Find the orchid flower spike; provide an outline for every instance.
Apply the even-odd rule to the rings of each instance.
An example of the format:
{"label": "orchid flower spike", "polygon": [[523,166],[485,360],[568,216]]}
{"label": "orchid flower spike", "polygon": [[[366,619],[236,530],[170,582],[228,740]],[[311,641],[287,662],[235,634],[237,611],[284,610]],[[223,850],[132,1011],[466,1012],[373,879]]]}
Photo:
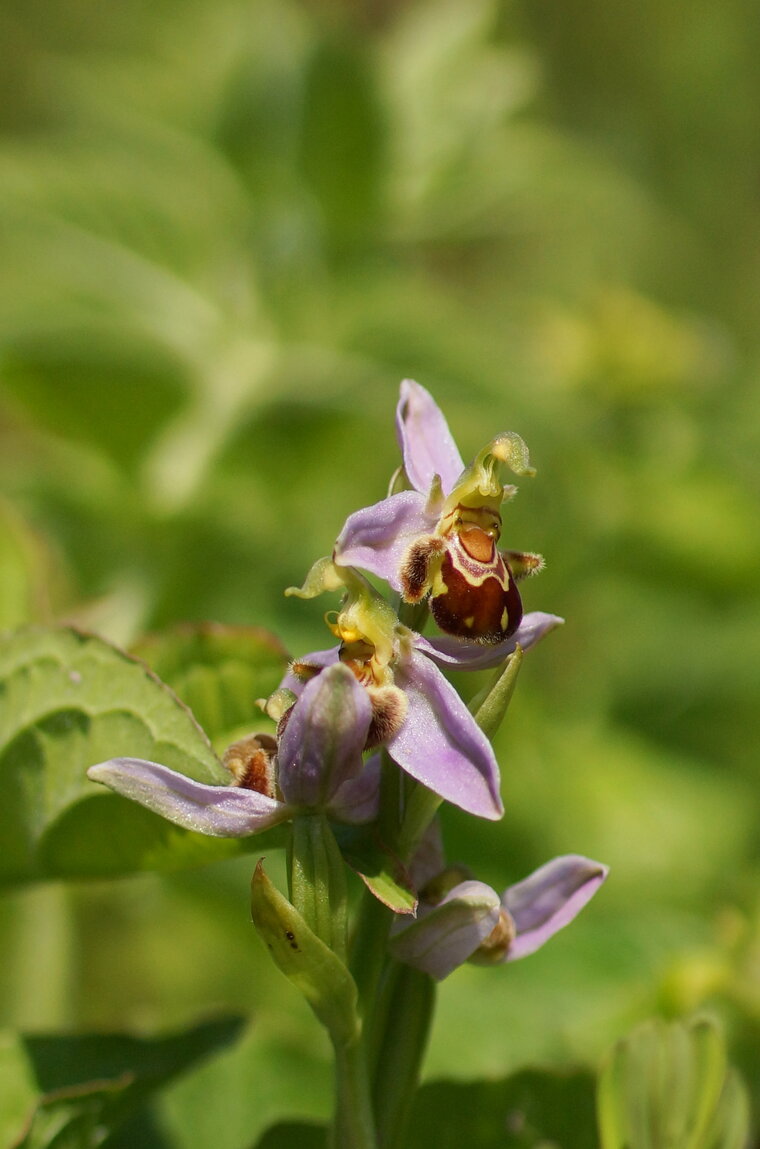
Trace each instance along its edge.
{"label": "orchid flower spike", "polygon": [[232,778],[229,785],[206,785],[157,763],[133,758],[116,758],[89,768],[88,776],[184,828],[217,837],[241,837],[254,834],[293,817],[302,810],[322,810],[335,821],[351,823],[369,822],[377,815],[379,768],[377,760],[364,763],[362,756],[372,715],[369,697],[349,669],[337,663],[306,685],[289,711],[277,740],[266,734],[249,737],[231,746],[223,758]]}
{"label": "orchid flower spike", "polygon": [[408,603],[418,603],[427,598],[434,619],[443,632],[486,645],[498,646],[516,633],[524,613],[516,581],[541,569],[544,563],[540,556],[525,552],[497,550],[501,529],[501,503],[514,495],[516,487],[502,485],[497,473],[504,462],[518,475],[533,476],[526,445],[516,432],[503,432],[484,447],[466,469],[441,411],[425,388],[410,380],[403,380],[397,412],[397,432],[406,476],[413,489],[396,493],[349,516],[337,540],[334,555],[336,564],[360,567],[384,578]]}

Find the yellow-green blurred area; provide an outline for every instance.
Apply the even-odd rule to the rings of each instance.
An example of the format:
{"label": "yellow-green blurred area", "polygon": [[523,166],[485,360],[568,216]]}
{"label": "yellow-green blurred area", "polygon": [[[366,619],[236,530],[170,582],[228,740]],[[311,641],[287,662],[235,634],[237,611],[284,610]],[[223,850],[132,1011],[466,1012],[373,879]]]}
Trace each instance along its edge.
{"label": "yellow-green blurred area", "polygon": [[[500,1075],[526,1063],[590,1064],[639,1018],[711,1010],[725,1022],[731,1052],[760,1104],[760,538],[758,442],[760,399],[760,20],[750,0],[577,0],[562,6],[543,0],[156,0],[5,0],[0,19],[0,623],[72,621],[122,643],[184,619],[267,626],[297,655],[330,644],[321,613],[336,604],[281,597],[331,545],[348,512],[382,498],[398,459],[392,420],[400,379],[416,377],[440,402],[466,459],[501,429],[519,431],[539,472],[505,511],[504,545],[543,552],[548,568],[524,588],[525,607],[561,613],[568,622],[526,658],[508,720],[497,740],[507,815],[497,826],[446,811],[448,850],[500,889],[556,854],[576,851],[611,864],[611,879],[579,919],[533,958],[501,969],[464,968],[443,985],[427,1075]],[[244,1044],[175,1086],[163,1107],[166,1126],[193,1107],[182,1145],[242,1149],[253,1136],[239,1099],[260,1088],[265,1111],[323,1115],[329,1106],[328,1052],[305,1007],[269,962],[248,921],[249,860],[180,876],[10,894],[0,911],[5,973],[0,995],[7,1020],[29,1028],[158,1031],[227,1008],[252,1015]]]}

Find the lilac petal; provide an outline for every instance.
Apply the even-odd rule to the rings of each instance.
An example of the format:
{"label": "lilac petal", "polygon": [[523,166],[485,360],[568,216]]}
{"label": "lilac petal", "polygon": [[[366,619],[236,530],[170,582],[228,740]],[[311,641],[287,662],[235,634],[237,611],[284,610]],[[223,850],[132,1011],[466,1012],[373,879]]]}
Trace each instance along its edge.
{"label": "lilac petal", "polygon": [[399,573],[406,552],[411,544],[422,535],[426,535],[434,530],[437,519],[426,512],[424,496],[415,491],[403,491],[349,516],[335,544],[334,560],[338,565],[358,567],[376,574],[389,583],[396,592],[401,592]]}
{"label": "lilac petal", "polygon": [[397,436],[407,476],[416,491],[427,494],[436,473],[440,478],[444,493],[449,494],[464,469],[464,464],[442,413],[427,390],[412,380],[402,381],[396,415]]}
{"label": "lilac petal", "polygon": [[480,670],[496,667],[513,652],[518,643],[524,651],[533,646],[549,632],[565,622],[561,617],[543,612],[530,612],[524,616],[517,631],[508,639],[495,646],[487,646],[448,636],[429,638],[419,636],[415,637],[415,646],[441,667],[447,666],[462,670]]}
{"label": "lilac petal", "polygon": [[87,772],[92,780],[106,785],[119,794],[137,802],[179,826],[207,835],[219,837],[244,837],[265,829],[289,818],[292,812],[288,805],[253,790],[234,786],[217,786],[200,783],[157,763],[134,758],[116,758],[91,767]]}
{"label": "lilac petal", "polygon": [[606,879],[609,869],[602,864],[579,855],[569,855],[556,858],[538,869],[525,880],[507,889],[501,901],[514,921],[517,935],[510,947],[505,960],[515,960],[535,952],[555,933],[574,919]]}
{"label": "lilac petal", "polygon": [[467,880],[454,887],[437,905],[430,907],[421,906],[417,920],[405,925],[406,919],[396,919],[389,945],[394,957],[441,980],[469,958],[488,937],[499,922],[500,902],[498,895],[489,886],[474,880]]}
{"label": "lilac petal", "polygon": [[358,682],[349,668],[339,663],[325,669],[307,684],[291,712],[278,746],[278,778],[283,795],[291,804],[310,807],[323,807],[346,780],[359,774],[362,768],[362,753],[367,737],[372,714],[371,702],[367,691]]}
{"label": "lilac petal", "polygon": [[377,753],[367,760],[358,776],[346,780],[337,790],[328,803],[328,813],[338,821],[353,824],[363,824],[374,820],[378,814],[381,768],[381,757]]}
{"label": "lilac petal", "polygon": [[445,799],[473,814],[494,820],[502,817],[503,811],[499,790],[499,771],[491,746],[458,694],[434,664],[424,655],[413,649],[410,659],[396,666],[395,681],[407,694],[408,704],[407,716],[400,729],[387,743],[387,750],[402,769]]}

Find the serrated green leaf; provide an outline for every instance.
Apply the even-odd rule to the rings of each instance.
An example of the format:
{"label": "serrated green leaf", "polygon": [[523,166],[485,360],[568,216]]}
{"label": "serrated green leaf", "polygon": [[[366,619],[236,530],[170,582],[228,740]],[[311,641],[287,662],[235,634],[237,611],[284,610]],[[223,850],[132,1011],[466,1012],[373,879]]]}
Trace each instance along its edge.
{"label": "serrated green leaf", "polygon": [[243,733],[267,727],[267,720],[256,704],[257,699],[268,696],[277,688],[287,668],[288,656],[278,639],[271,633],[261,628],[204,623],[182,625],[165,632],[145,637],[131,647],[130,653],[144,660],[190,709],[209,737],[214,740],[225,739],[227,744]]}
{"label": "serrated green leaf", "polygon": [[3,847],[0,857],[0,881],[16,882],[39,878],[110,875],[144,869],[171,869],[249,850],[250,843],[208,838],[178,829],[87,780],[87,767],[120,754],[158,761],[204,782],[224,784],[230,780],[190,712],[145,666],[101,639],[66,628],[30,628],[6,636],[0,643],[0,819]]}
{"label": "serrated green leaf", "polygon": [[166,1037],[147,1039],[116,1035],[42,1037],[5,1032],[0,1035],[0,1134],[3,1144],[18,1149],[89,1149],[103,1143],[112,1131],[141,1106],[156,1091],[199,1060],[233,1042],[242,1030],[242,1019],[230,1018],[206,1023]]}

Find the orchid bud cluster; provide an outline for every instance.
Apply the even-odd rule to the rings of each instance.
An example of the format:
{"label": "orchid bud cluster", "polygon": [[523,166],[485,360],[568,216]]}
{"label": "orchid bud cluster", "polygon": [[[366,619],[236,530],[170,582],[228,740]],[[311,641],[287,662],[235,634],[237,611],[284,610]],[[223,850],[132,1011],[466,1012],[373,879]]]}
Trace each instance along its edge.
{"label": "orchid bud cluster", "polygon": [[[226,751],[230,785],[206,785],[154,762],[120,757],[90,768],[89,776],[188,830],[224,837],[249,836],[282,822],[294,826],[291,855],[301,877],[292,883],[290,904],[263,882],[260,866],[254,881],[254,918],[266,938],[267,922],[295,918],[302,936],[328,950],[340,964],[346,947],[335,934],[335,901],[344,902],[344,842],[361,833],[391,860],[388,868],[407,874],[412,895],[407,906],[390,903],[385,956],[441,980],[465,961],[492,965],[529,955],[576,916],[606,878],[606,867],[577,854],[556,858],[500,895],[461,868],[446,866],[436,808],[445,800],[474,816],[494,820],[503,816],[499,771],[490,738],[507,705],[494,702],[497,689],[469,709],[444,672],[493,669],[497,684],[526,651],[563,621],[552,614],[523,611],[518,582],[542,569],[543,559],[529,552],[500,549],[503,505],[516,491],[500,479],[503,465],[519,476],[534,475],[524,441],[514,433],[497,434],[466,467],[440,410],[426,389],[407,379],[402,383],[395,424],[403,463],[386,498],[349,516],[330,555],[315,562],[302,587],[285,591],[306,599],[338,593],[337,608],[325,616],[332,645],[293,660],[278,690],[260,705],[275,724],[275,734],[253,734]],[[313,992],[319,1017],[332,1027],[331,992],[320,984]],[[341,988],[341,1028],[353,1005]],[[380,594],[366,574],[388,584],[389,598]],[[429,615],[441,633],[427,636],[421,633]],[[295,960],[285,945],[281,967]],[[310,896],[306,874],[322,893]],[[298,984],[311,984],[307,969]]]}

